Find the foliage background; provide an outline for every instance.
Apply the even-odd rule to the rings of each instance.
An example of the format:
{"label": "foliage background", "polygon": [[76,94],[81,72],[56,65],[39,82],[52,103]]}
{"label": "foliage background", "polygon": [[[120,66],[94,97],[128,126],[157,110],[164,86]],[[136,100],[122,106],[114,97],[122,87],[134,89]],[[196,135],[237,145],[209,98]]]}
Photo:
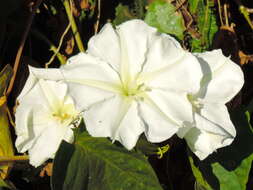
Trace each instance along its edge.
{"label": "foliage background", "polygon": [[[242,66],[245,76],[245,85],[241,92],[228,104],[232,119],[238,130],[238,136],[231,147],[222,149],[201,163],[187,148],[186,143],[176,137],[155,146],[170,145],[170,150],[164,154],[162,158],[158,160],[157,155],[148,155],[148,160],[157,175],[162,188],[166,190],[189,190],[193,189],[236,190],[253,189],[253,172],[251,165],[253,157],[251,117],[253,106],[251,102],[253,95],[252,81],[253,77],[252,59],[253,49],[253,32],[249,24],[239,9],[241,4],[248,8],[253,8],[253,3],[249,0],[220,0],[221,7],[227,6],[227,17],[224,10],[220,11],[217,0],[138,0],[73,0],[72,13],[85,48],[90,37],[107,22],[117,25],[127,20],[137,18],[143,19],[152,26],[157,27],[159,31],[173,35],[179,40],[185,49],[194,52],[200,52],[213,49],[221,48],[224,54],[231,57],[233,61]],[[37,11],[34,18],[25,43],[13,89],[8,98],[8,106],[11,111],[15,104],[15,100],[22,88],[28,75],[27,65],[44,68],[53,55],[52,47],[57,48],[61,38],[69,23],[65,8],[62,0],[44,0]],[[9,0],[0,2],[0,71],[9,63],[13,67],[22,37],[27,27],[27,21],[35,2],[31,0]],[[41,173],[44,166],[37,168],[33,168],[26,162],[15,162],[13,166],[7,166],[12,169],[5,181],[0,178],[0,186],[6,186],[5,182],[13,185],[20,190],[26,189],[45,190],[50,189],[50,172]],[[73,32],[69,29],[64,38],[58,54],[48,67],[60,67],[60,56],[64,60],[80,51],[77,45]],[[7,124],[3,125],[8,126],[5,131],[10,131],[13,143],[15,136],[13,128]],[[220,26],[230,26],[235,23],[234,31],[225,28]],[[0,135],[0,146],[8,147],[3,142]],[[2,90],[7,79],[0,81]],[[151,145],[140,145],[140,151],[144,148]],[[4,121],[6,122],[5,110],[0,118],[5,117]],[[56,180],[61,177],[56,175]],[[223,14],[220,19],[219,13]]]}

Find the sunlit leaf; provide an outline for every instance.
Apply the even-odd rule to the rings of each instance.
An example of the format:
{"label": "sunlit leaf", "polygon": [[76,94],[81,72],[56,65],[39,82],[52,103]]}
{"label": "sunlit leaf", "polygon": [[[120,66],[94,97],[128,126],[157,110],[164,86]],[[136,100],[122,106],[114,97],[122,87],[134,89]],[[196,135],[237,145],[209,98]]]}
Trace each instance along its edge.
{"label": "sunlit leaf", "polygon": [[190,0],[188,1],[189,3],[190,12],[194,14],[197,12],[198,5],[200,0]]}
{"label": "sunlit leaf", "polygon": [[12,74],[12,68],[9,64],[7,65],[6,65],[0,73],[0,97],[3,96],[4,90],[6,89],[7,85],[9,82],[11,78]]}
{"label": "sunlit leaf", "polygon": [[196,20],[197,24],[198,30],[201,36],[200,39],[193,38],[191,43],[193,53],[194,52],[202,52],[209,49],[212,43],[213,38],[215,34],[218,30],[218,28],[216,20],[216,14],[214,13],[213,6],[210,0],[207,1],[203,0],[193,0],[189,2],[189,7],[192,14],[195,15]]}
{"label": "sunlit leaf", "polygon": [[[10,156],[14,155],[14,152],[11,138],[9,128],[10,127],[9,125],[6,108],[6,99],[3,94],[11,77],[12,73],[12,70],[10,66],[8,65],[1,71],[0,76],[0,159],[2,155],[3,156]],[[6,163],[0,163],[0,179],[5,179],[7,176],[10,169],[11,165]]]}
{"label": "sunlit leaf", "polygon": [[212,189],[209,185],[208,183],[204,178],[201,172],[197,166],[195,166],[194,162],[192,157],[189,156],[189,160],[192,168],[192,171],[196,179],[198,185],[196,186],[202,186],[206,189],[204,190],[212,190]]}
{"label": "sunlit leaf", "polygon": [[111,143],[108,139],[91,137],[85,132],[78,136],[75,145],[72,145],[65,142],[62,142],[54,161],[52,181],[52,190],[67,190],[71,189],[80,190],[113,190],[117,189],[128,190],[160,190],[162,189],[153,171],[146,158],[143,154],[135,152],[129,152],[124,148]]}
{"label": "sunlit leaf", "polygon": [[161,0],[157,0],[155,1],[149,5],[145,19],[145,22],[149,24],[151,26],[155,27],[161,32],[167,33],[175,36],[179,39],[183,40],[183,33],[185,29],[184,22],[182,15],[178,12],[176,11],[176,7],[170,3]]}

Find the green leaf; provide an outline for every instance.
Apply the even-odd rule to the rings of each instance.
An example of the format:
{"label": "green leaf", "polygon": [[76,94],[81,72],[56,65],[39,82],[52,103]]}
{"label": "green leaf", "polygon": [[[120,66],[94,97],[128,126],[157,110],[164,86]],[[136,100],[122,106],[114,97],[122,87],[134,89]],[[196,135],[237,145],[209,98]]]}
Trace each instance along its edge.
{"label": "green leaf", "polygon": [[120,146],[113,144],[106,138],[99,138],[91,137],[85,132],[78,136],[74,145],[62,142],[60,147],[56,155],[54,162],[52,181],[52,190],[67,190],[71,189],[80,190],[113,190],[117,189],[126,190],[162,190],[162,189],[153,170],[149,164],[146,157],[142,154],[138,152],[131,152]]}
{"label": "green leaf", "polygon": [[9,181],[5,181],[1,179],[0,180],[0,190],[11,190],[11,189],[15,190],[16,189],[14,185]]}
{"label": "green leaf", "polygon": [[11,78],[13,72],[12,67],[8,64],[7,64],[0,73],[0,97],[4,95],[3,94],[5,90],[6,89],[9,82]]}
{"label": "green leaf", "polygon": [[198,4],[199,4],[199,0],[188,0],[190,12],[194,14],[197,12]]}
{"label": "green leaf", "polygon": [[136,18],[131,12],[129,9],[129,7],[121,4],[119,4],[116,8],[115,18],[113,22],[114,25],[118,25],[128,20]]}
{"label": "green leaf", "polygon": [[193,159],[190,155],[189,157],[189,160],[191,165],[192,171],[196,179],[198,184],[200,185],[198,186],[202,186],[207,190],[212,190],[212,189],[209,185],[208,183],[204,178],[201,172],[197,166],[195,166]]}
{"label": "green leaf", "polygon": [[181,13],[177,12],[176,9],[171,3],[165,2],[161,0],[157,0],[155,1],[149,5],[146,15],[145,20],[145,22],[151,26],[155,27],[161,32],[170,34],[175,36],[182,41],[183,37],[183,33],[185,29],[183,17],[182,17]]}
{"label": "green leaf", "polygon": [[[0,107],[0,157],[3,156],[13,156],[14,154],[14,152],[11,138],[9,128],[9,124],[7,115],[5,110],[4,107]],[[11,164],[7,163],[0,163],[0,179],[5,179],[7,176],[11,167]]]}
{"label": "green leaf", "polygon": [[213,38],[215,34],[218,30],[218,28],[216,20],[216,15],[214,12],[211,1],[209,0],[206,1],[206,5],[204,0],[191,1],[190,2],[190,9],[191,13],[195,15],[197,24],[198,30],[201,35],[200,39],[193,38],[191,44],[192,48],[192,52],[202,52],[209,49],[212,43]]}
{"label": "green leaf", "polygon": [[[8,119],[7,114],[6,100],[4,96],[4,92],[10,79],[11,79],[12,72],[12,68],[8,64],[0,73],[0,157],[3,156],[13,156],[14,152],[10,133],[9,128],[9,123]],[[0,163],[0,179],[5,179],[7,176],[11,167],[11,164],[4,163]]]}
{"label": "green leaf", "polygon": [[208,190],[214,189],[221,190],[246,190],[246,183],[247,185],[250,170],[253,159],[253,148],[250,144],[253,140],[252,128],[250,124],[249,112],[245,111],[245,109],[235,110],[231,115],[231,118],[235,126],[237,131],[237,135],[234,141],[231,145],[218,150],[217,153],[214,153],[205,160],[201,162],[197,159],[193,161],[192,156],[189,157],[193,172],[195,177],[199,184],[203,186]]}
{"label": "green leaf", "polygon": [[147,5],[147,0],[134,0],[133,7],[132,13],[133,11],[134,13],[134,15],[139,19],[144,19],[145,15],[145,8]]}
{"label": "green leaf", "polygon": [[135,149],[143,153],[143,154],[148,156],[153,155],[157,155],[158,149],[159,151],[159,146],[155,144],[148,142],[148,140],[147,140],[145,135],[141,135],[139,138],[135,147]]}
{"label": "green leaf", "polygon": [[10,187],[5,183],[5,181],[4,180],[0,179],[0,188],[5,188],[3,187],[8,188]]}

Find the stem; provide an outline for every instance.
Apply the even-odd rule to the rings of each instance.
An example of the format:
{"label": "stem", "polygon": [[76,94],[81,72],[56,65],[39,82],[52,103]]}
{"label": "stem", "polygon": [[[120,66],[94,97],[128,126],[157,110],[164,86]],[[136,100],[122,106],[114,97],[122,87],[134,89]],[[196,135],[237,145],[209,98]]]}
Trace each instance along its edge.
{"label": "stem", "polygon": [[250,19],[248,10],[247,9],[247,8],[242,5],[241,6],[240,4],[239,9],[241,13],[241,15],[242,13],[244,17],[248,23],[251,29],[253,30],[253,25]]}
{"label": "stem", "polygon": [[201,38],[201,43],[206,44],[204,43],[208,43],[205,38],[206,29],[205,28],[208,21],[208,19],[209,13],[208,15],[209,7],[209,0],[207,0],[205,10],[205,16],[204,21],[203,28],[201,32],[202,38],[201,36],[202,40]]}
{"label": "stem", "polygon": [[14,65],[13,70],[13,75],[11,79],[10,83],[8,87],[6,95],[8,96],[11,92],[13,87],[17,72],[19,66],[20,60],[25,43],[27,37],[32,23],[33,18],[36,12],[36,11],[40,5],[43,0],[37,0],[35,3],[34,8],[33,6],[32,10],[31,14],[30,14],[28,19],[26,28],[23,34],[20,45],[18,49],[17,55],[16,56]]}
{"label": "stem", "polygon": [[[53,61],[55,57],[59,52],[63,42],[65,36],[69,30],[71,26],[71,24],[69,23],[62,35],[60,39],[59,44],[57,48],[55,53],[54,54],[50,59],[45,65],[46,68],[48,68],[48,67]],[[65,64],[64,62],[63,64]]]}
{"label": "stem", "polygon": [[35,29],[31,31],[33,35],[40,39],[49,45],[51,51],[53,51],[56,55],[61,64],[65,64],[66,62],[65,58],[64,57],[61,53],[59,53],[56,46],[54,46],[54,44],[43,34],[37,30],[35,30]]}
{"label": "stem", "polygon": [[76,25],[75,21],[73,17],[72,12],[70,8],[70,5],[68,0],[64,0],[63,3],[64,6],[68,17],[69,21],[71,24],[72,31],[74,35],[77,45],[79,49],[79,51],[83,52],[85,51],[84,48],[81,38]]}
{"label": "stem", "polygon": [[224,4],[224,10],[225,20],[225,24],[228,28],[229,26],[228,16],[227,9],[227,4]]}
{"label": "stem", "polygon": [[1,156],[0,159],[0,164],[3,163],[9,162],[24,161],[28,161],[29,160],[29,156],[25,155],[21,155],[23,156]]}
{"label": "stem", "polygon": [[250,13],[252,13],[251,9],[249,9],[244,6],[243,5],[241,1],[242,0],[234,0],[234,2],[238,5],[240,13],[243,14],[244,17],[248,23],[252,30],[253,30],[253,25],[250,19],[249,14]]}
{"label": "stem", "polygon": [[100,19],[101,13],[101,0],[98,0],[98,9],[97,20],[95,26],[95,34],[97,34],[99,26]]}
{"label": "stem", "polygon": [[222,18],[222,17],[221,7],[220,0],[218,0],[218,6],[219,14],[221,25],[222,27],[224,24]]}

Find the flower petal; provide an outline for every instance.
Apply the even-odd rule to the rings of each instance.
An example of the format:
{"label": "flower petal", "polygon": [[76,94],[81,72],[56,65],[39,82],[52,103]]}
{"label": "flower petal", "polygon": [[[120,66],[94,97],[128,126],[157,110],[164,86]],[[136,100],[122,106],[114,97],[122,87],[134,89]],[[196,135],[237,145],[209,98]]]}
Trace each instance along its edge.
{"label": "flower petal", "polygon": [[19,99],[18,99],[20,104],[19,105],[16,110],[15,117],[15,124],[16,122],[15,130],[17,135],[16,144],[18,151],[23,152],[24,152],[28,149],[30,145],[24,145],[29,141],[34,138],[35,135],[33,130],[37,131],[36,129],[40,131],[44,129],[43,125],[39,127],[35,129],[33,129],[34,121],[34,115],[38,114],[37,115],[41,118],[39,119],[42,123],[42,121],[46,123],[48,122],[45,117],[44,119],[43,117],[44,113],[43,111],[47,110],[47,104],[48,106],[46,99],[44,98],[40,88],[39,85],[35,85],[27,94]]}
{"label": "flower petal", "polygon": [[146,55],[147,56],[143,71],[144,73],[148,72],[152,72],[155,71],[172,64],[183,58],[187,52],[183,50],[179,43],[172,37],[166,34],[160,33],[156,32],[158,33],[153,34],[150,40],[149,39],[148,49]]}
{"label": "flower petal", "polygon": [[184,122],[193,122],[193,116],[192,107],[191,103],[187,100],[187,95],[185,92],[181,92],[167,91],[157,89],[153,89],[152,91],[146,93],[149,97],[159,108],[163,112],[175,122],[178,126],[182,126]]}
{"label": "flower petal", "polygon": [[[156,52],[158,50],[150,51],[153,53],[148,54],[147,61],[146,65],[144,66],[144,70],[139,79],[151,88],[158,88],[182,92],[193,93],[198,91],[200,87],[200,82],[202,75],[201,68],[196,58],[192,55],[182,50],[175,50],[177,47],[165,47],[167,48],[160,47],[160,51]],[[176,54],[175,57],[169,53],[167,57],[167,52],[171,52]],[[177,53],[174,51],[179,51]]]}
{"label": "flower petal", "polygon": [[119,91],[119,86],[120,82],[118,74],[109,66],[103,62],[96,58],[90,56],[84,53],[79,53],[78,55],[73,57],[68,61],[69,63],[61,68],[66,82],[69,88],[69,92],[74,99],[77,105],[81,110],[86,109],[91,105],[97,102],[102,101],[113,96],[117,92]]}
{"label": "flower petal", "polygon": [[[57,82],[48,80],[40,79],[36,79],[37,83],[34,83],[33,87],[22,97],[19,96],[19,105],[17,108],[15,116],[16,120],[16,125],[15,129],[17,137],[15,144],[19,152],[25,152],[33,147],[36,142],[48,128],[53,127],[62,128],[67,127],[72,118],[71,118],[66,122],[60,122],[55,119],[52,114],[55,109],[61,109],[65,105],[72,108],[71,110],[63,110],[74,117],[78,112],[68,105],[73,105],[73,101],[67,94],[67,85],[61,81]],[[67,139],[70,139],[70,135],[68,135]],[[32,77],[35,78],[33,74]]]}
{"label": "flower petal", "polygon": [[88,44],[88,48],[87,53],[95,57],[101,58],[102,60],[108,64],[117,71],[119,72],[120,62],[120,46],[119,39],[117,34],[110,23],[109,23],[105,25],[104,26],[98,34],[93,36],[89,41]]}
{"label": "flower petal", "polygon": [[146,100],[142,102],[139,102],[139,114],[142,120],[145,125],[145,134],[148,140],[148,141],[156,143],[159,142],[166,140],[172,136],[177,132],[179,128],[178,124],[174,121],[161,110],[152,100]]}
{"label": "flower petal", "polygon": [[[116,30],[118,34],[120,39],[121,57],[121,67],[124,66],[124,62],[129,65],[128,66],[131,77],[136,76],[136,74],[140,72],[144,63],[146,59],[146,55],[149,45],[149,43],[154,35],[157,34],[157,30],[154,28],[147,25],[144,21],[135,19],[137,20],[132,20],[125,22],[122,24],[116,27]],[[123,72],[126,72],[123,68]]]}
{"label": "flower petal", "polygon": [[[50,158],[54,158],[56,152],[61,142],[68,130],[72,131],[70,128],[64,127],[54,126],[54,125],[46,128],[41,135],[37,137],[33,144],[33,145],[29,150],[29,156],[31,165],[35,166],[36,167],[40,165],[44,162]],[[73,131],[72,133],[73,136]]]}
{"label": "flower petal", "polygon": [[[210,133],[206,131],[198,129],[199,128],[191,128],[188,133],[184,137],[189,147],[196,156],[201,160],[205,159],[206,157],[212,153],[217,149],[222,147],[230,145],[234,139],[229,137],[220,135],[214,133]],[[212,125],[212,123],[209,124]]]}
{"label": "flower petal", "polygon": [[[201,117],[203,117],[211,122],[215,124],[220,128],[221,128],[223,134],[226,133],[231,136],[234,137],[236,136],[236,131],[234,126],[231,120],[226,106],[222,104],[212,104],[206,103],[201,110]],[[197,126],[199,129],[203,129],[207,130],[209,129],[205,129],[206,125],[202,124],[198,124]],[[197,118],[197,122],[201,122],[197,114],[196,120]],[[211,131],[209,132],[213,132],[215,131]]]}
{"label": "flower petal", "polygon": [[119,96],[115,96],[107,100],[96,104],[95,104],[88,109],[84,114],[84,118],[88,132],[95,137],[109,137],[113,140],[117,140],[123,144],[128,150],[132,149],[135,145],[137,141],[139,136],[144,130],[143,124],[138,116],[137,109],[137,104]]}
{"label": "flower petal", "polygon": [[240,67],[233,62],[228,58],[223,55],[221,50],[214,50],[212,51],[203,53],[199,53],[195,54],[199,61],[201,65],[204,76],[201,82],[201,89],[197,96],[204,99],[204,101],[216,103],[226,103],[232,99],[240,90],[242,87],[244,82],[244,78],[243,73]]}
{"label": "flower petal", "polygon": [[[191,128],[186,134],[184,137],[187,143],[190,148],[201,160],[205,159],[208,155],[212,153],[219,148],[221,148],[229,145],[233,142],[235,135],[235,130],[230,120],[225,117],[229,116],[226,110],[221,110],[225,112],[225,114],[218,108],[216,113],[214,114],[210,112],[209,118],[214,119],[212,118],[216,117],[216,122],[218,123],[215,123],[198,114],[195,114],[195,123],[196,121],[195,127]],[[227,121],[230,125],[226,126],[225,124]],[[223,116],[225,121],[222,121]],[[212,107],[215,108],[215,106]],[[224,124],[224,126],[221,125]],[[220,116],[218,115],[221,114]]]}

